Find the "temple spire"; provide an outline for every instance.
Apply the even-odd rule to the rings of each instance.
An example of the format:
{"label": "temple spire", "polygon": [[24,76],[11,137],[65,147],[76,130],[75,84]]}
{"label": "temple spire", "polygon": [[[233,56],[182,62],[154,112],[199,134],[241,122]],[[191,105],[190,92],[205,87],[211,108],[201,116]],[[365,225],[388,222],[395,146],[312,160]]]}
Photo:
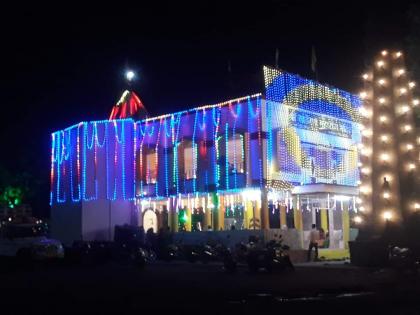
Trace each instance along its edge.
{"label": "temple spire", "polygon": [[113,106],[109,119],[110,120],[119,119],[132,118],[136,120],[145,119],[148,115],[147,110],[138,96],[134,91],[125,90],[118,102]]}

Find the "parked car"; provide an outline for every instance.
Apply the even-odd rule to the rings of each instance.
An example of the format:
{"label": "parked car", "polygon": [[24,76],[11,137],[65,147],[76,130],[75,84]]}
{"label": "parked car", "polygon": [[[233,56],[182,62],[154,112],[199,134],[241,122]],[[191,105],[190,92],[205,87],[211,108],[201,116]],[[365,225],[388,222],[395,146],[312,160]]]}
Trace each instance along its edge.
{"label": "parked car", "polygon": [[37,260],[60,259],[64,257],[64,249],[62,243],[57,240],[48,238],[43,225],[30,223],[26,224],[5,224],[0,227],[0,257],[14,257],[22,261],[31,260]]}

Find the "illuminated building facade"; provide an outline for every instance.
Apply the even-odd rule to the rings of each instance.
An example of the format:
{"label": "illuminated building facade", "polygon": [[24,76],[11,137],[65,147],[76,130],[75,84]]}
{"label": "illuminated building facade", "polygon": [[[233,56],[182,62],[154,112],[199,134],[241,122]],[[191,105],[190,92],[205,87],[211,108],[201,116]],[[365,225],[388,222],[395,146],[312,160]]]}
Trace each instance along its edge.
{"label": "illuminated building facade", "polygon": [[384,50],[375,57],[375,62],[362,76],[364,83],[364,90],[359,94],[364,102],[361,112],[363,116],[362,139],[360,160],[361,174],[360,199],[360,209],[365,214],[365,218],[379,230],[387,220],[400,221],[405,217],[420,209],[419,170],[419,135],[415,125],[414,111],[419,105],[420,101],[414,97],[415,83],[409,80],[409,74],[405,66],[403,53],[399,51],[390,51]]}
{"label": "illuminated building facade", "polygon": [[[267,230],[281,228],[285,232],[292,231],[302,247],[313,222],[330,234],[329,248],[345,248],[348,240],[354,236],[353,219],[356,215],[359,177],[360,115],[361,101],[359,97],[279,70],[264,67],[265,95],[256,94],[224,102],[142,120],[116,119],[80,123],[52,134],[51,159],[51,183],[52,231],[55,237],[68,241],[76,239],[112,239],[114,226],[123,224],[142,225],[147,229],[169,226],[173,231],[197,231],[235,229]],[[127,97],[138,97],[133,93],[126,93]],[[125,111],[114,108],[113,113]]]}

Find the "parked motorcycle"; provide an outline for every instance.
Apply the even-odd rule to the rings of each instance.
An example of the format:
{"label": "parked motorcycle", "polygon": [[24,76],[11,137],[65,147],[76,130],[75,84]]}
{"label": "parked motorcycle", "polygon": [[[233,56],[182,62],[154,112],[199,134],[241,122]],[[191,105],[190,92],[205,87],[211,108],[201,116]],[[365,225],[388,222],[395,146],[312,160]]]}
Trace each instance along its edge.
{"label": "parked motorcycle", "polygon": [[420,262],[416,258],[413,253],[409,248],[403,248],[396,246],[390,246],[389,251],[389,263],[390,267],[395,269],[401,272],[404,272],[410,274],[416,274],[420,272]]}
{"label": "parked motorcycle", "polygon": [[158,258],[167,262],[182,258],[181,257],[180,248],[178,245],[174,244],[170,244],[168,245],[163,247],[158,250]]}
{"label": "parked motorcycle", "polygon": [[272,240],[267,243],[265,247],[258,242],[250,242],[247,247],[246,258],[246,262],[248,266],[249,271],[253,273],[258,272],[261,268],[269,272],[277,271],[278,272],[289,270],[293,271],[294,267],[291,261],[289,256],[286,251],[290,249],[287,245],[283,245],[281,238],[278,240]]}

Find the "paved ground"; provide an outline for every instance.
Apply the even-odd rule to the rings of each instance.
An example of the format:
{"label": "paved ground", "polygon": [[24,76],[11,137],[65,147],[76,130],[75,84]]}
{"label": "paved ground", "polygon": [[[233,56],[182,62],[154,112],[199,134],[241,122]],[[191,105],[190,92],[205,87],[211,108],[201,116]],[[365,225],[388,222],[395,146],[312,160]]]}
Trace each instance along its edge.
{"label": "paved ground", "polygon": [[96,265],[53,266],[24,271],[20,270],[13,271],[2,269],[0,273],[0,296],[2,309],[1,314],[26,314],[37,313],[46,314],[79,313],[100,314],[108,313],[121,314],[158,314],[170,312],[170,314],[190,313],[197,314],[206,313],[217,314],[232,313],[243,314],[248,313],[256,314],[260,311],[292,311],[296,313],[305,312],[309,314],[354,314],[362,310],[375,309],[375,313],[410,314],[417,314],[420,293],[418,277],[404,277],[393,272],[356,268],[348,264],[338,263],[319,263],[299,264],[294,273],[272,274],[262,273],[250,275],[244,267],[233,275],[224,273],[220,264],[192,264],[181,262],[167,263],[159,262],[148,266],[142,271],[130,265],[111,263]]}

